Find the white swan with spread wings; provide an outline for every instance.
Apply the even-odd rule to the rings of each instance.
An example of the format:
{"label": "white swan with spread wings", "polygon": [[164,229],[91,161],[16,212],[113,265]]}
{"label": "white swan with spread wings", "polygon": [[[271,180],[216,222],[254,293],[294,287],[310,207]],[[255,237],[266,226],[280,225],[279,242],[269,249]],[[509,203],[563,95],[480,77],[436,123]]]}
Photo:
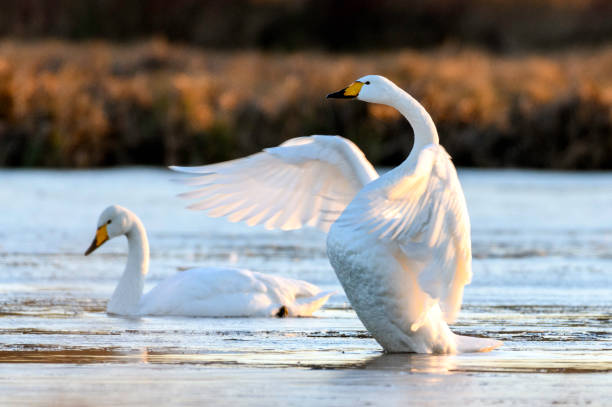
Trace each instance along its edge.
{"label": "white swan with spread wings", "polygon": [[426,110],[410,95],[382,76],[368,75],[356,81],[346,88],[332,94],[327,98],[350,98],[392,106],[405,116],[414,130],[414,145],[407,159],[397,167],[380,177],[361,151],[350,141],[338,136],[316,136],[296,138],[248,157],[223,163],[196,167],[170,167],[174,170],[197,175],[186,181],[197,189],[182,195],[197,200],[192,209],[205,210],[212,217],[225,217],[234,222],[243,221],[250,225],[264,224],[266,228],[288,230],[312,225],[328,233],[327,246],[329,259],[354,309],[365,326],[387,352],[452,353],[490,350],[502,344],[497,340],[456,335],[447,326],[456,318],[462,302],[463,288],[471,280],[471,249],[470,226],[464,195],[451,159],[439,142],[435,125]]}

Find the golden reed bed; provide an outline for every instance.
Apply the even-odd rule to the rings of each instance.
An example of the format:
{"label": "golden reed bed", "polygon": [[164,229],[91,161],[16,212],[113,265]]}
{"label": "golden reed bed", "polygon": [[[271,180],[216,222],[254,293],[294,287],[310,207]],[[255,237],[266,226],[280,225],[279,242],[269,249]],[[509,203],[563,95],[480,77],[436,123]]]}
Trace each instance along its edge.
{"label": "golden reed bed", "polygon": [[612,47],[537,55],[498,56],[478,50],[447,48],[424,52],[405,50],[381,53],[335,54],[307,51],[286,54],[249,51],[220,52],[171,44],[158,39],[120,45],[104,42],[16,41],[0,40],[0,165],[84,167],[123,164],[191,164],[222,160],[244,155],[293,137],[315,133],[341,134],[355,140],[377,164],[395,164],[411,150],[410,127],[390,108],[359,103],[339,103],[325,100],[325,95],[366,73],[384,74],[417,97],[434,117],[443,143],[459,165],[597,169],[612,167]]}

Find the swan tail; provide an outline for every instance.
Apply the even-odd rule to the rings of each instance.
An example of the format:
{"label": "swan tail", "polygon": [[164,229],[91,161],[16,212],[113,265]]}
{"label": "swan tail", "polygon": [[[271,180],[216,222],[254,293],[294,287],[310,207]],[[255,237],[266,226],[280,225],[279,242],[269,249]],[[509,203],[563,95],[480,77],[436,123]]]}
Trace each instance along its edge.
{"label": "swan tail", "polygon": [[461,353],[480,352],[487,352],[492,350],[502,345],[504,343],[495,339],[474,337],[458,335],[454,334],[456,344],[456,348],[457,352]]}
{"label": "swan tail", "polygon": [[294,304],[289,306],[289,316],[301,316],[303,317],[310,316],[316,311],[324,305],[328,300],[331,295],[336,293],[333,291],[326,291],[318,294],[312,297],[302,298],[297,299]]}

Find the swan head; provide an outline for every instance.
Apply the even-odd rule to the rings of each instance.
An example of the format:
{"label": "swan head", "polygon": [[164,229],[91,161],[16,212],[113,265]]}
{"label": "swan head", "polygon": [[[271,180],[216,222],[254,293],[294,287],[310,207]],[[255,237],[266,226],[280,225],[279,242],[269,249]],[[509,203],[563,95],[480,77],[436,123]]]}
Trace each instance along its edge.
{"label": "swan head", "polygon": [[377,75],[368,75],[358,79],[347,87],[336,92],[327,95],[327,98],[350,99],[355,98],[362,101],[373,103],[385,104],[387,105],[391,104],[397,92],[398,87],[392,82],[383,76]]}
{"label": "swan head", "polygon": [[117,205],[113,205],[106,208],[100,215],[98,219],[96,234],[89,248],[86,250],[85,255],[87,256],[107,241],[115,237],[127,234],[131,228],[133,223],[133,213],[127,209]]}

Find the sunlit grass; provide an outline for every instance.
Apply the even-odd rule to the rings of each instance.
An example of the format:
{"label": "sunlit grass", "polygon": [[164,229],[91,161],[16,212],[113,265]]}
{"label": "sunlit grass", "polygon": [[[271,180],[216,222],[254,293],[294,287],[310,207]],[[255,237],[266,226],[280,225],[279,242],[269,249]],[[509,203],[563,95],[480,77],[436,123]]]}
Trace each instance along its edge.
{"label": "sunlit grass", "polygon": [[324,96],[365,74],[378,73],[388,77],[417,97],[434,117],[443,142],[460,165],[557,167],[562,168],[607,168],[611,167],[612,140],[612,48],[578,50],[546,55],[499,56],[476,50],[447,48],[426,52],[403,51],[347,55],[329,54],[311,51],[287,54],[246,51],[225,52],[201,50],[154,40],[122,45],[99,42],[70,43],[55,41],[22,42],[4,39],[0,44],[0,165],[92,166],[137,163],[141,164],[200,163],[226,159],[247,154],[290,138],[315,133],[342,134],[355,140],[377,164],[394,164],[410,150],[409,127],[395,111],[383,106],[325,101]]}

